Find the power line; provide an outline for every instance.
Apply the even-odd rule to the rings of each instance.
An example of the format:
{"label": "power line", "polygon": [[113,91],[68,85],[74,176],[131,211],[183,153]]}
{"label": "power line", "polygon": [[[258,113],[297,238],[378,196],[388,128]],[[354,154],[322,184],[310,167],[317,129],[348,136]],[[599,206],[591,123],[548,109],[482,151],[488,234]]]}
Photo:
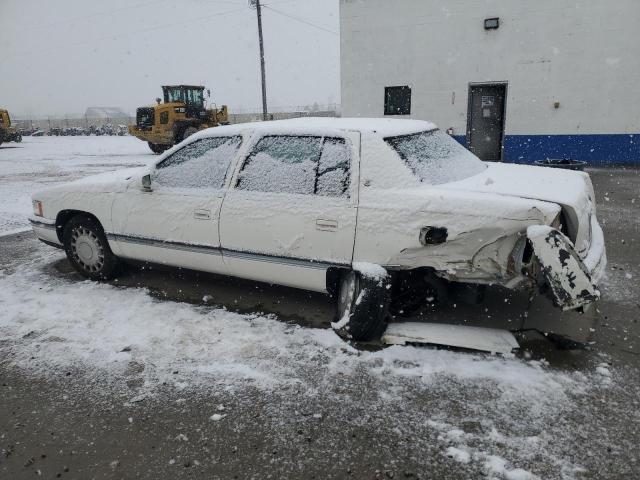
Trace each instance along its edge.
{"label": "power line", "polygon": [[312,27],[331,34],[336,35],[340,35],[336,32],[321,26],[315,24],[301,17],[299,17],[283,12],[268,5],[263,5],[263,8],[267,8],[271,11],[291,19],[302,23]]}

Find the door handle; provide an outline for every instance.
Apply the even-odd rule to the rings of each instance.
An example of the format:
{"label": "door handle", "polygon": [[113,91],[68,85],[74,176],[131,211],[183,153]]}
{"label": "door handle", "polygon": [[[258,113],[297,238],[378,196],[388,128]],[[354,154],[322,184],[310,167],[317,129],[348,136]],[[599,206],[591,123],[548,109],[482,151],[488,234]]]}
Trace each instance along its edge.
{"label": "door handle", "polygon": [[197,209],[195,210],[194,211],[194,218],[200,220],[207,220],[211,219],[211,212],[210,210],[202,209]]}
{"label": "door handle", "polygon": [[336,220],[328,219],[317,219],[316,222],[316,229],[322,231],[336,231],[338,227],[338,223]]}

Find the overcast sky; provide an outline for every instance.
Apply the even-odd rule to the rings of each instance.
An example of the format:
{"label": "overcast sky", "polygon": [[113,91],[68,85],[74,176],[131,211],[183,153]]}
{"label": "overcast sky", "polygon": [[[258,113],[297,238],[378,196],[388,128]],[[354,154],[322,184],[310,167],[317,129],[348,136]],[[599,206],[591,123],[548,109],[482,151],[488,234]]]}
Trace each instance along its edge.
{"label": "overcast sky", "polygon": [[[212,90],[212,101],[238,109],[259,108],[261,103],[256,15],[245,0],[0,0],[0,107],[8,108],[15,116],[39,116],[83,113],[88,106],[115,106],[133,112],[137,106],[152,103],[161,93],[160,86],[164,84],[203,84]],[[262,0],[268,7],[262,12],[266,54],[268,98],[270,105],[282,107],[321,103],[339,102],[339,35],[338,0]]]}

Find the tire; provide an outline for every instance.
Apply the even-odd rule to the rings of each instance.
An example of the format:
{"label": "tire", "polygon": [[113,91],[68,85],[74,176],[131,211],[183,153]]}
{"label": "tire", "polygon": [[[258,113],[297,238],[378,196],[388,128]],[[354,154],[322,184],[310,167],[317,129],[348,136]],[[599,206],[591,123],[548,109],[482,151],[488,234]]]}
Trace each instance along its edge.
{"label": "tire", "polygon": [[190,136],[198,132],[198,128],[197,128],[193,126],[188,126],[190,127],[185,128],[183,132],[181,140],[184,140]]}
{"label": "tire", "polygon": [[15,142],[20,143],[22,142],[22,135],[20,134],[19,133],[16,137]]}
{"label": "tire", "polygon": [[83,214],[72,217],[64,226],[63,237],[63,245],[68,258],[72,265],[81,275],[93,280],[108,280],[116,276],[120,265],[119,259],[112,253],[101,225],[92,217]]}
{"label": "tire", "polygon": [[340,279],[335,320],[332,324],[334,330],[343,340],[366,341],[378,339],[386,329],[386,322],[391,290],[388,279],[378,279],[367,277],[356,271],[352,270],[344,273]]}
{"label": "tire", "polygon": [[160,154],[167,150],[170,146],[171,145],[156,144],[149,142],[148,141],[148,145],[154,154]]}

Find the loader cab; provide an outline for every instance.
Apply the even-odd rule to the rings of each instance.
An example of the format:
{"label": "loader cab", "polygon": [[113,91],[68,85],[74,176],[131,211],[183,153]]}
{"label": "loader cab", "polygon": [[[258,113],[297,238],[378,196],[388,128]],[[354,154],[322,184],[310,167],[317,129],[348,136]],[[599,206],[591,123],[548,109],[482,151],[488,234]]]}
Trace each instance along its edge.
{"label": "loader cab", "polygon": [[184,104],[185,112],[187,118],[196,118],[205,119],[207,115],[205,110],[204,93],[204,86],[194,86],[180,85],[178,86],[163,86],[164,103],[180,103]]}

